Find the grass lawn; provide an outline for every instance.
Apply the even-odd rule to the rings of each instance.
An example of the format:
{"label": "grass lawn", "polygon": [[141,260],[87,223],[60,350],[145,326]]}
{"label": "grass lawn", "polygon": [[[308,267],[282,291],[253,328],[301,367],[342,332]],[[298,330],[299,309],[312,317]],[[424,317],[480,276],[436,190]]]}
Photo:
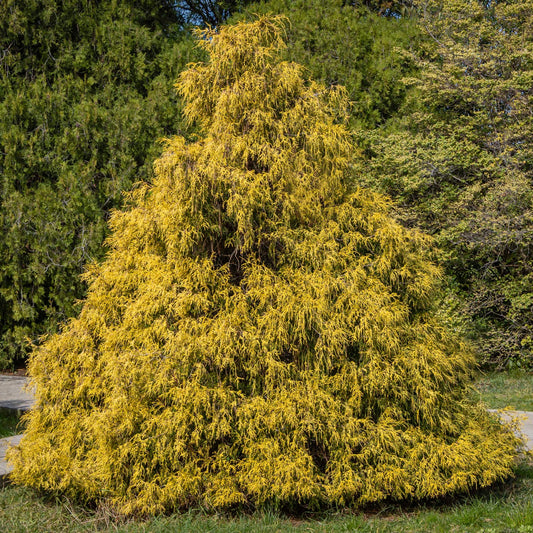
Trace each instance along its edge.
{"label": "grass lawn", "polygon": [[524,371],[513,371],[511,372],[488,373],[481,376],[476,385],[480,395],[480,399],[486,403],[489,408],[500,408],[511,407],[517,410],[533,411],[533,373],[529,373]]}
{"label": "grass lawn", "polygon": [[208,532],[237,533],[314,532],[318,533],[379,532],[403,533],[452,532],[494,532],[533,533],[533,464],[523,464],[517,468],[516,479],[473,495],[460,497],[455,501],[404,507],[393,504],[364,513],[354,514],[347,511],[320,516],[287,517],[274,513],[269,514],[241,515],[234,517],[207,514],[197,511],[166,517],[158,517],[149,521],[125,522],[102,510],[95,512],[80,508],[63,499],[49,501],[24,488],[11,486],[0,489],[0,522],[6,532],[78,532],[101,531],[175,533],[204,533]]}
{"label": "grass lawn", "polygon": [[22,430],[18,423],[19,423],[18,417],[15,413],[5,410],[0,410],[0,438],[12,436],[22,432]]}

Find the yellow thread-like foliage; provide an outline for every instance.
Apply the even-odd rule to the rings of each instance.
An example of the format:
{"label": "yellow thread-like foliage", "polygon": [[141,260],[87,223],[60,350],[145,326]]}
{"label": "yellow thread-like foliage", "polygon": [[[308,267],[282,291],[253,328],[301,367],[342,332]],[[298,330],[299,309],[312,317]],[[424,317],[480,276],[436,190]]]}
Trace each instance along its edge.
{"label": "yellow thread-like foliage", "polygon": [[518,443],[511,430],[467,398],[473,360],[463,345],[439,325],[431,310],[440,272],[430,261],[427,237],[394,223],[385,198],[351,186],[347,176],[354,149],[343,122],[347,107],[345,91],[305,81],[301,66],[279,60],[284,20],[263,17],[255,22],[201,32],[200,43],[210,54],[209,62],[191,65],[176,84],[187,103],[185,113],[203,129],[196,143],[172,137],[157,164],[154,183],[131,192],[129,208],[112,216],[107,260],[88,269],[89,293],[80,314],[34,352],[28,369],[36,387],[37,407],[27,415],[28,428],[20,446],[10,452],[14,481],[87,501],[107,501],[125,514],[153,514],[200,504],[209,508],[292,504],[304,506],[357,505],[389,498],[428,498],[485,486],[510,475]]}

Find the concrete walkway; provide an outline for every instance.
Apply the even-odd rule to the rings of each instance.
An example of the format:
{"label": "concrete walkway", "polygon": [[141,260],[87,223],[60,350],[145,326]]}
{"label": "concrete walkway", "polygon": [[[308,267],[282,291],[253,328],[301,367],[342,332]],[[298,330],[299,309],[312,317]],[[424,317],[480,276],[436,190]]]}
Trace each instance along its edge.
{"label": "concrete walkway", "polygon": [[[28,410],[33,406],[34,402],[33,394],[30,391],[24,390],[29,380],[22,376],[16,376],[0,375],[0,410],[15,411],[19,416],[24,412]],[[11,465],[7,463],[5,456],[8,448],[19,443],[23,435],[17,435],[11,437],[0,439],[0,487],[6,482],[8,474],[12,471]]]}
{"label": "concrete walkway", "polygon": [[8,448],[18,444],[22,438],[22,435],[16,435],[16,436],[0,439],[0,487],[2,484],[2,480],[12,471],[11,465],[8,464],[5,457]]}
{"label": "concrete walkway", "polygon": [[[10,376],[0,375],[0,410],[2,408],[16,411],[20,414],[25,411],[30,409],[34,403],[34,399],[32,393],[24,388],[28,382],[27,378],[19,376]],[[524,421],[521,421],[521,431],[528,441],[526,445],[529,450],[533,450],[533,412],[521,411],[511,411],[503,414],[502,418],[507,419],[518,415]],[[11,470],[11,466],[5,461],[5,455],[7,448],[11,445],[15,445],[20,442],[22,435],[0,439],[0,485]]]}
{"label": "concrete walkway", "polygon": [[20,376],[14,376],[0,375],[0,408],[3,408],[23,412],[29,410],[32,406],[34,402],[33,395],[28,391],[24,390],[24,388],[28,382],[28,378]]}
{"label": "concrete walkway", "polygon": [[[506,411],[501,414],[502,419],[506,421],[510,421],[511,419],[516,418],[519,420],[520,428],[522,434],[526,439],[526,449],[533,451],[533,412],[525,411]],[[497,412],[497,410],[492,409],[488,410],[492,412]]]}

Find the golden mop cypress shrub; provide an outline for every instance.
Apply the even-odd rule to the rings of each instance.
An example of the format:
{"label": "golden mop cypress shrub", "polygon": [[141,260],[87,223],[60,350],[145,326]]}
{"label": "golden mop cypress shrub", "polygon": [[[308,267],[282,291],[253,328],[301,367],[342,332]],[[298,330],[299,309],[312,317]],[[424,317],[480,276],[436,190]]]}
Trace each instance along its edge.
{"label": "golden mop cypress shrub", "polygon": [[388,201],[376,194],[350,186],[347,173],[353,150],[343,119],[347,103],[344,91],[305,81],[300,66],[277,58],[283,43],[283,18],[261,18],[255,22],[202,32],[200,42],[210,55],[208,63],[191,65],[178,81],[189,119],[201,125],[202,133],[195,143],[172,137],[157,164],[155,182],[132,191],[129,208],[112,216],[107,260],[91,267],[87,275],[91,287],[80,315],[33,353],[29,370],[37,389],[37,406],[29,415],[26,436],[11,454],[16,482],[86,500],[111,502],[121,513],[152,514],[199,504],[212,508],[272,505],[357,505],[389,498],[427,498],[487,485],[510,474],[518,442],[511,432],[467,396],[473,361],[470,354],[432,316],[431,305],[440,271],[429,261],[428,243],[424,235],[401,228],[388,214]]}

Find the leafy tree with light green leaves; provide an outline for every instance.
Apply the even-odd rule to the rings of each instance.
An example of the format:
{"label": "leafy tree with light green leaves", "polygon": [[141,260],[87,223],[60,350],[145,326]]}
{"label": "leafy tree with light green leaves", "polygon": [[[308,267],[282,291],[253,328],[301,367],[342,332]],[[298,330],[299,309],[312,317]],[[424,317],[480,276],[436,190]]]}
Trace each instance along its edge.
{"label": "leafy tree with light green leaves", "polygon": [[456,324],[473,338],[484,363],[501,368],[511,365],[533,367],[533,355],[533,139],[532,103],[533,99],[533,3],[529,1],[479,2],[475,0],[418,1],[419,24],[429,38],[418,53],[419,76],[410,80],[414,90],[402,114],[385,129],[360,134],[360,145],[366,148],[367,162],[360,167],[359,180],[393,195],[403,207],[402,217],[407,225],[415,225],[435,235],[442,252],[442,259],[452,285],[447,301],[463,318]]}
{"label": "leafy tree with light green leaves", "polygon": [[357,506],[387,499],[425,499],[483,487],[511,475],[519,441],[511,429],[471,399],[469,391],[473,360],[462,344],[442,326],[433,308],[441,271],[431,262],[428,237],[405,229],[391,218],[387,199],[353,185],[349,170],[354,151],[346,125],[346,90],[306,80],[300,65],[282,60],[284,19],[277,17],[200,32],[200,43],[209,55],[207,62],[192,64],[178,79],[187,117],[200,128],[196,140],[172,136],[155,165],[154,182],[138,186],[129,197],[129,207],[112,215],[108,255],[88,270],[89,291],[80,314],[33,353],[29,368],[38,403],[26,418],[27,429],[19,446],[10,451],[13,481],[87,502],[102,503],[128,515],[150,515],[199,505],[211,509],[280,507],[319,508],[341,505]]}
{"label": "leafy tree with light green leaves", "polygon": [[160,150],[157,139],[182,129],[180,109],[172,84],[183,65],[197,57],[186,34],[179,31],[172,2],[147,0],[129,1],[30,0],[23,2],[5,0],[0,3],[0,282],[0,368],[21,363],[26,356],[28,341],[37,342],[40,335],[57,329],[57,323],[75,314],[75,300],[83,297],[86,288],[79,278],[85,263],[101,257],[107,219],[111,210],[122,204],[122,192],[130,188],[133,183],[150,175],[152,162]]}

